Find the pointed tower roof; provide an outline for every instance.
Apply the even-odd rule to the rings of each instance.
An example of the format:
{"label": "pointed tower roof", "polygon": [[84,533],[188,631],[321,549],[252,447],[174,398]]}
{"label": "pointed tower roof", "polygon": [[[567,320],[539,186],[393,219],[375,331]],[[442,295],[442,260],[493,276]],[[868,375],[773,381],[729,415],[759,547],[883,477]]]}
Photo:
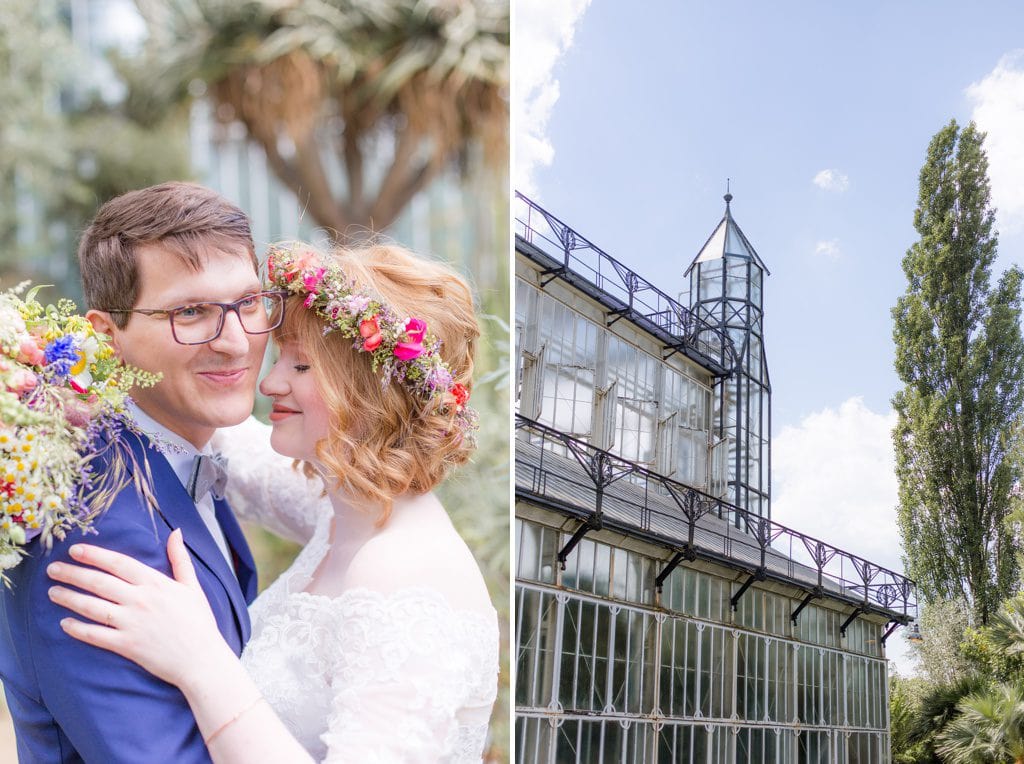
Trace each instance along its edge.
{"label": "pointed tower roof", "polygon": [[697,263],[720,259],[727,255],[754,260],[768,276],[770,273],[754,248],[731,215],[730,203],[733,197],[728,191],[723,197],[726,203],[725,212],[721,220],[696,257],[684,273],[686,278]]}

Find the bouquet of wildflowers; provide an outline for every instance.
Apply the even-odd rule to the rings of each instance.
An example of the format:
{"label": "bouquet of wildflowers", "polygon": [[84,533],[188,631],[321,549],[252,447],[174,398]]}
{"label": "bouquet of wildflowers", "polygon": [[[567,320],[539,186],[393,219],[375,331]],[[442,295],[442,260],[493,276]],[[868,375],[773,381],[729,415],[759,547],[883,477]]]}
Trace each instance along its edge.
{"label": "bouquet of wildflowers", "polygon": [[[34,299],[40,286],[22,296],[27,283],[0,293],[0,580],[8,583],[3,571],[18,564],[27,542],[39,536],[47,548],[73,528],[88,529],[95,517],[109,507],[117,493],[133,480],[128,467],[130,453],[117,447],[120,431],[135,428],[125,410],[130,387],[155,385],[159,377],[127,366],[116,359],[105,335],[97,333],[69,299],[45,307]],[[115,449],[100,475],[93,463],[104,449]]]}

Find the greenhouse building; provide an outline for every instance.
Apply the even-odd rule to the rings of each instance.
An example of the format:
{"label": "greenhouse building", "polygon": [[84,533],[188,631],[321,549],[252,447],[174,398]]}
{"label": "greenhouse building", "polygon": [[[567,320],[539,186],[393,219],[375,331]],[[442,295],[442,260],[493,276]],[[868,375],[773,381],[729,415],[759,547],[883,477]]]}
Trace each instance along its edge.
{"label": "greenhouse building", "polygon": [[673,298],[526,197],[516,197],[516,297],[515,746],[517,762],[702,762],[889,762],[886,639],[917,616],[914,583],[859,556],[771,521],[771,387],[765,350],[763,297],[768,269],[732,216],[728,193],[724,215],[685,273],[686,293]]}

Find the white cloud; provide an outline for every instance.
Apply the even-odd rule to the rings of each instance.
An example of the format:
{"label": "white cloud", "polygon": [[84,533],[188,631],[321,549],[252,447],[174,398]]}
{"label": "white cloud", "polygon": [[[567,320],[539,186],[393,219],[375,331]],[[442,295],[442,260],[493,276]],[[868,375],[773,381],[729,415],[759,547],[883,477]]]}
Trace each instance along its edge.
{"label": "white cloud", "polygon": [[895,524],[895,508],[898,500],[891,432],[896,422],[895,412],[880,414],[869,410],[859,396],[842,402],[837,409],[828,408],[808,415],[795,426],[785,426],[773,441],[772,459],[773,475],[773,518],[784,524],[839,546],[886,567],[901,568],[898,535]]}
{"label": "white cloud", "polygon": [[823,256],[833,260],[839,259],[842,254],[839,245],[839,241],[836,239],[818,241],[815,246],[814,253],[815,256]]}
{"label": "white cloud", "polygon": [[816,174],[812,181],[815,185],[823,190],[841,193],[847,190],[849,186],[849,180],[848,176],[835,169],[823,169]]}
{"label": "white cloud", "polygon": [[978,82],[971,84],[965,92],[973,105],[972,118],[981,130],[988,133],[985,145],[988,156],[993,205],[997,208],[997,219],[1002,233],[1013,233],[1024,231],[1024,185],[1020,182],[1024,174],[1024,120],[1024,50],[1019,50],[1002,57],[995,69]]}
{"label": "white cloud", "polygon": [[[773,487],[772,518],[777,522],[899,573],[903,571],[899,535],[896,523],[898,484],[894,473],[895,461],[891,432],[896,423],[895,412],[877,413],[869,410],[859,396],[842,402],[837,409],[829,408],[807,415],[795,426],[787,426],[773,439],[772,452]],[[896,631],[887,643],[887,654],[904,676],[914,673],[903,631]]]}
{"label": "white cloud", "polygon": [[591,0],[564,0],[554,3],[543,0],[518,0],[514,5],[513,109],[514,141],[514,187],[531,197],[536,194],[534,174],[538,168],[550,166],[554,157],[554,149],[546,133],[549,119],[559,95],[559,84],[553,73],[556,63],[572,45],[575,30]]}

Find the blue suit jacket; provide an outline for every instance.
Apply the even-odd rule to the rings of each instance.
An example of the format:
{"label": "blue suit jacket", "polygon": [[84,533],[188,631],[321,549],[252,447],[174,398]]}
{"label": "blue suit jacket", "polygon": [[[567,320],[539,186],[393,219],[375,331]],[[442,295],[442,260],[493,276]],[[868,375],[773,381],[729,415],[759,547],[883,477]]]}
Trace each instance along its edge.
{"label": "blue suit jacket", "polygon": [[242,533],[225,501],[215,503],[218,518],[234,557],[237,579],[199,516],[194,504],[164,457],[131,434],[124,439],[139,459],[148,456],[158,508],[151,513],[132,485],[120,493],[109,510],[94,523],[99,535],[74,533],[47,552],[37,541],[28,546],[29,556],[10,572],[12,587],[0,589],[0,674],[15,727],[20,764],[90,762],[101,764],[165,762],[186,763],[211,761],[182,692],[124,658],[73,639],[63,632],[58,621],[73,614],[49,601],[47,591],[52,584],[44,569],[55,560],[68,561],[68,545],[83,540],[125,553],[169,575],[166,545],[169,534],[180,526],[198,576],[224,638],[238,654],[250,635],[247,605],[256,594],[255,566]]}

